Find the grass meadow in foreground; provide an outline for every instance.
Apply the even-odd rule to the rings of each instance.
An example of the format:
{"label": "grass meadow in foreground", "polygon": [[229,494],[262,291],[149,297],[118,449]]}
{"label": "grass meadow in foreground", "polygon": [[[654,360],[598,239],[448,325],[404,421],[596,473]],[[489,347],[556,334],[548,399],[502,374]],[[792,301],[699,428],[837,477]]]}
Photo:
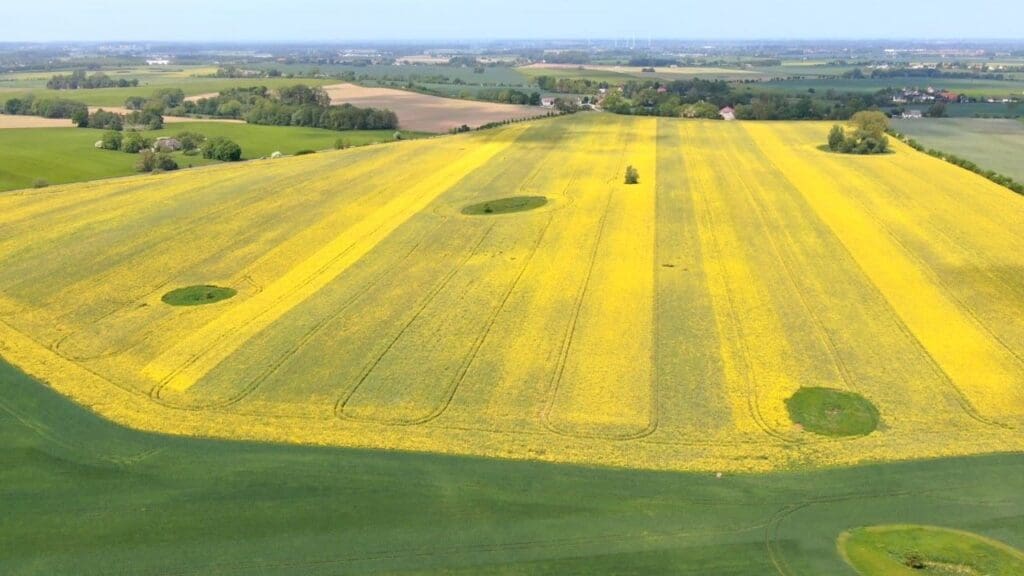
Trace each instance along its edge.
{"label": "grass meadow in foreground", "polygon": [[[77,128],[28,128],[0,130],[0,191],[27,188],[38,178],[54,184],[92,180],[134,174],[138,157],[133,154],[96,149],[93,144],[102,137],[103,131]],[[171,137],[182,131],[197,132],[209,137],[224,136],[235,141],[241,146],[244,160],[268,156],[276,150],[289,155],[305,149],[321,150],[332,149],[339,138],[351,146],[359,146],[376,142],[387,142],[393,140],[394,130],[340,132],[314,128],[266,126],[209,122],[167,124],[163,130],[145,132],[148,138]],[[190,157],[177,152],[174,156],[180,167],[199,166],[215,163],[198,155]],[[420,134],[403,132],[403,137],[414,138]]]}
{"label": "grass meadow in foreground", "polygon": [[986,536],[1019,548],[1024,545],[1024,455],[1002,455],[861,466],[839,470],[762,474],[664,473],[435,455],[191,439],[140,433],[104,421],[0,361],[0,482],[4,514],[0,515],[0,572],[13,576],[117,573],[203,575],[455,574],[466,575],[551,574],[639,574],[856,576],[837,550],[838,535],[862,526],[913,523],[945,526]]}

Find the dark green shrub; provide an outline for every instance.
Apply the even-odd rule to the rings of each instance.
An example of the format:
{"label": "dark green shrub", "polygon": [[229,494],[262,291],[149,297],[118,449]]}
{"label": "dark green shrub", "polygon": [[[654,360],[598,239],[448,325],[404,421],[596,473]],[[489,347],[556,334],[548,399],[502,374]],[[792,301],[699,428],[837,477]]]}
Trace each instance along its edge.
{"label": "dark green shrub", "polygon": [[224,137],[216,137],[206,141],[202,146],[202,153],[204,158],[230,162],[240,160],[242,153],[240,146],[234,142]]}
{"label": "dark green shrub", "polygon": [[151,142],[140,133],[139,132],[131,131],[123,138],[121,148],[123,152],[134,154],[150,148]]}
{"label": "dark green shrub", "polygon": [[101,139],[101,148],[107,150],[120,150],[122,145],[123,137],[122,132],[111,130],[104,133]]}

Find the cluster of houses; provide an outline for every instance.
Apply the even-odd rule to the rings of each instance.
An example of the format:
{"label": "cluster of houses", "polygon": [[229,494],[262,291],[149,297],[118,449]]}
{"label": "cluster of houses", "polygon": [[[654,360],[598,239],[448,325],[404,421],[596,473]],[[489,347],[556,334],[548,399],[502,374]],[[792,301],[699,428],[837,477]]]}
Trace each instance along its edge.
{"label": "cluster of houses", "polygon": [[914,88],[904,88],[892,96],[892,102],[895,104],[918,103],[933,103],[938,101],[950,103],[965,103],[971,101],[965,94],[958,94],[945,90],[939,90],[930,86],[924,89]]}

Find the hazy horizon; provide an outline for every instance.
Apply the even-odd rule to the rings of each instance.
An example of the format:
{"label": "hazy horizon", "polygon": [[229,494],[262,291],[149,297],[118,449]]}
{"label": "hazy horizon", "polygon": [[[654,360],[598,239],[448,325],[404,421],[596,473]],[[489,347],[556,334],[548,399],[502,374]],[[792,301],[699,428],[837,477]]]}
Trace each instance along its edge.
{"label": "hazy horizon", "polygon": [[159,11],[138,10],[138,3],[125,0],[75,2],[73,11],[64,0],[38,0],[33,3],[17,3],[5,9],[5,17],[0,23],[0,37],[5,42],[87,42],[91,41],[239,43],[244,42],[294,43],[301,42],[407,41],[412,42],[563,39],[568,40],[636,38],[638,45],[650,38],[735,41],[750,40],[1021,40],[1020,22],[1024,20],[1024,3],[1005,1],[974,2],[969,9],[952,0],[909,0],[895,6],[879,0],[868,0],[855,7],[834,7],[815,3],[811,9],[789,0],[772,4],[742,0],[731,4],[642,0],[626,4],[607,0],[571,0],[554,5],[510,5],[492,0],[435,0],[428,2],[381,0],[352,5],[340,5],[322,0],[294,0],[284,5],[263,0],[224,0],[215,4],[193,0],[180,0]]}

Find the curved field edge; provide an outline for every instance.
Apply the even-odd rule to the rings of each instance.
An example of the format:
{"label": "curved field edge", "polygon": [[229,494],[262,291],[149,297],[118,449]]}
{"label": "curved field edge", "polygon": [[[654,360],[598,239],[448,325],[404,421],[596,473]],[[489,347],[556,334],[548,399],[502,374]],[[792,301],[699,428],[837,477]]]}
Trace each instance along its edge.
{"label": "curved field edge", "polygon": [[651,573],[760,575],[771,574],[853,574],[835,547],[836,536],[854,527],[900,520],[928,524],[950,523],[1014,546],[1024,545],[1024,455],[997,455],[789,473],[723,475],[624,470],[434,455],[182,438],[136,432],[104,421],[0,360],[0,477],[5,495],[0,572],[13,574],[102,572],[115,562],[141,573],[295,574],[384,573],[508,574],[618,573],[630,570]]}
{"label": "curved field edge", "polygon": [[[651,469],[726,471],[781,469],[1024,449],[1019,431],[972,418],[970,399],[986,414],[1014,423],[1020,412],[1013,343],[1024,327],[1011,313],[1021,294],[1005,265],[1019,262],[1019,235],[1006,227],[1024,205],[976,177],[909,150],[853,166],[814,151],[822,125],[705,123],[583,115],[431,141],[308,157],[184,174],[4,195],[5,249],[0,344],[13,362],[101,414],[136,428],[176,434],[541,460]],[[355,311],[333,324],[334,333],[309,345],[303,362],[227,411],[215,403],[240,373],[254,377],[294,334],[359,293],[383,273],[391,287],[437,286],[405,314],[399,289],[359,301],[395,314],[384,321]],[[800,381],[859,391],[877,403],[887,426],[867,437],[838,441],[799,432],[785,412],[784,399]],[[404,414],[433,421],[405,428],[399,411],[370,422],[336,422],[330,410],[351,365],[364,365],[350,350],[360,342],[398,342],[402,334],[415,334],[374,377],[410,370],[420,381],[410,393],[388,394],[402,378],[379,377],[369,408],[408,398],[417,401]],[[223,327],[210,309],[160,317],[169,307],[152,305],[165,287],[210,280],[239,287],[241,297],[220,307],[233,323]],[[431,232],[462,205],[519,188],[524,195],[554,192],[560,208],[499,219],[452,218],[437,236]],[[422,346],[455,308],[468,312],[457,327],[471,370],[442,353],[425,354]],[[200,215],[187,224],[218,234],[208,259],[188,245],[165,244],[179,232],[177,211]],[[935,308],[956,321],[984,355],[965,363],[943,323],[929,322]],[[514,143],[507,152],[452,168],[450,160],[468,142]],[[420,259],[428,273],[391,265],[425,234],[435,239]],[[441,374],[450,360],[455,403],[429,392],[430,374]],[[592,351],[617,349],[621,330],[645,339],[628,356],[609,353],[598,367]],[[941,267],[949,261],[990,265],[972,285]],[[710,299],[711,310],[691,312],[673,303],[683,289]],[[546,243],[518,283],[533,235],[514,236],[528,223]],[[620,276],[635,296],[610,319],[605,304],[621,296]],[[620,174],[634,161],[642,169],[642,185],[625,189]],[[815,163],[833,169],[837,191],[820,190]],[[864,237],[900,259],[902,270],[856,242]],[[177,388],[151,388],[184,365],[190,371]],[[162,359],[181,351],[155,379],[137,369]],[[74,232],[95,221],[108,222],[87,244]],[[968,203],[940,179],[977,187]],[[979,366],[993,370],[1005,392],[979,376]],[[552,375],[566,365],[566,384],[552,393]],[[690,233],[686,246],[660,243],[680,231]],[[128,299],[107,287],[138,284]],[[914,306],[923,288],[937,308]],[[129,227],[111,217],[111,204],[131,220]],[[653,291],[661,298],[655,315],[646,300]],[[509,294],[508,314],[490,311]],[[899,281],[909,267],[920,287]],[[265,240],[253,245],[248,230],[260,230]],[[722,357],[725,377],[708,371]],[[698,322],[718,330],[683,332]],[[42,218],[60,224],[35,233]],[[834,301],[864,303],[844,312]],[[833,195],[850,209],[834,214]],[[365,350],[371,362],[389,350]],[[655,371],[633,379],[633,366]],[[922,250],[921,235],[941,251]],[[550,405],[551,421],[534,416]],[[107,242],[127,230],[129,242]],[[473,302],[457,302],[470,286]],[[439,259],[436,238],[449,245]],[[681,350],[692,358],[669,364]],[[307,177],[344,173],[345,179]],[[959,381],[942,377],[954,368]],[[651,385],[622,386],[634,379]]]}
{"label": "curved field edge", "polygon": [[930,573],[1011,575],[1024,572],[1024,553],[1002,542],[970,532],[946,527],[905,524],[860,527],[843,532],[836,541],[843,559],[864,576],[896,574],[915,574],[925,569]]}

